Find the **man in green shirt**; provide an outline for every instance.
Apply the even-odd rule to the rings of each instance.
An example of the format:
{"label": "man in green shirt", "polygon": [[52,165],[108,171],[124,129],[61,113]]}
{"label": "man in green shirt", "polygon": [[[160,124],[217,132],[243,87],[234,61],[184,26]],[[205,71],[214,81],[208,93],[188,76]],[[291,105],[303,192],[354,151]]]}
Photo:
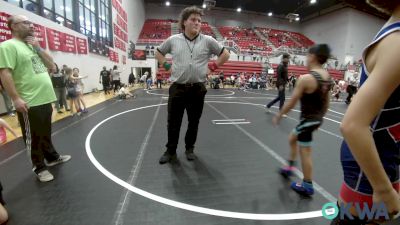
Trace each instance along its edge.
{"label": "man in green shirt", "polygon": [[[17,15],[8,17],[8,25],[12,33],[13,38],[0,44],[0,77],[5,89],[11,98],[18,113],[18,117],[21,127],[24,140],[33,165],[33,170],[41,182],[46,182],[54,179],[53,175],[47,170],[47,166],[53,166],[67,161],[72,157],[68,155],[59,155],[52,144],[51,133],[52,102],[56,101],[56,99],[49,74],[47,69],[53,69],[55,65],[51,56],[41,48],[38,42],[34,36],[34,25],[24,16]],[[43,160],[46,159],[47,165]]]}

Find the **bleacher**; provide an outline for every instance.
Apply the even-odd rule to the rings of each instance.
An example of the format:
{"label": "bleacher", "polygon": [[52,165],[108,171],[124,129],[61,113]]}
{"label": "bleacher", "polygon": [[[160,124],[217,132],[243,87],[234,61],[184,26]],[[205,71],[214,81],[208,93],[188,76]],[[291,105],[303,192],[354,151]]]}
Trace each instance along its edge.
{"label": "bleacher", "polygon": [[229,40],[233,40],[240,47],[242,51],[249,51],[260,52],[261,55],[266,55],[271,53],[272,51],[272,47],[266,45],[266,43],[257,36],[252,29],[243,28],[235,27],[223,26],[225,27],[219,27],[218,29],[222,36]]}
{"label": "bleacher", "polygon": [[286,46],[290,48],[308,48],[313,45],[314,45],[314,42],[302,34],[295,32],[279,30],[267,28],[256,28],[259,32],[267,38],[275,47]]}
{"label": "bleacher", "polygon": [[[214,73],[218,73],[223,70],[225,76],[231,76],[232,74],[237,75],[235,74],[243,72],[248,73],[252,73],[256,72],[257,74],[261,73],[263,68],[261,63],[255,62],[245,62],[229,61],[224,64],[224,65],[217,69]],[[158,68],[158,72],[161,73],[163,77],[169,77],[170,73],[166,71],[163,67],[159,67],[161,68]]]}
{"label": "bleacher", "polygon": [[[217,27],[222,36],[229,40],[233,40],[240,47],[242,52],[254,52],[261,55],[266,55],[271,54],[273,50],[272,46],[270,46],[258,37],[252,29],[226,26],[221,27]],[[277,48],[284,46],[294,49],[307,48],[314,44],[314,42],[300,33],[266,28],[262,28],[258,27],[257,30],[263,35]],[[151,19],[147,19],[144,24],[138,40],[138,44],[160,44],[171,35],[171,23],[177,23],[178,21],[173,20]],[[201,25],[201,30],[203,34],[209,35],[215,37],[215,35],[207,22],[203,22]]]}
{"label": "bleacher", "polygon": [[294,32],[290,32],[290,36],[301,44],[302,44],[302,47],[307,48],[308,48],[315,44],[314,42],[302,34],[300,33]]}
{"label": "bleacher", "polygon": [[149,20],[146,20],[143,26],[137,42],[139,44],[145,44],[149,43],[154,44],[161,43],[166,39],[171,36],[171,23],[175,23],[178,21],[172,20],[151,19],[147,19]]}
{"label": "bleacher", "polygon": [[[309,72],[307,68],[308,67],[302,66],[289,65],[288,67],[288,71],[289,75],[292,73],[297,77],[301,75],[309,73]],[[332,69],[328,69],[329,74],[330,74],[333,79],[344,79],[344,72],[342,71]],[[275,72],[279,64],[272,64],[274,70]]]}
{"label": "bleacher", "polygon": [[[225,64],[215,71],[215,73],[220,73],[218,72],[223,71],[225,76],[229,76],[244,72],[245,73],[251,73],[251,74],[255,73],[259,74],[263,71],[263,67],[261,63],[257,62],[249,62],[233,61],[229,61],[225,63]],[[288,68],[289,75],[293,73],[297,77],[304,74],[308,74],[308,69],[304,66],[298,66],[290,65]],[[332,78],[337,79],[344,79],[344,72],[338,70],[328,69],[328,71],[332,77]],[[159,72],[165,77],[169,77],[170,73],[166,71],[163,67],[159,67]],[[274,71],[276,71],[278,64],[272,64]]]}
{"label": "bleacher", "polygon": [[215,35],[211,28],[207,22],[203,22],[201,25],[201,33],[207,35],[211,36],[215,38]]}
{"label": "bleacher", "polygon": [[[254,52],[258,54],[265,55],[272,53],[272,47],[267,45],[265,42],[260,39],[252,29],[225,26],[217,28],[221,34],[221,35],[229,40],[235,41],[240,47],[242,52]],[[285,31],[267,28],[256,28],[259,32],[268,38],[269,40],[275,47],[286,46],[290,48],[307,48],[314,44],[314,42],[302,34],[295,32]],[[145,43],[160,44],[171,35],[171,23],[177,23],[177,21],[173,20],[148,19],[143,26],[141,33],[139,37],[138,43]],[[233,74],[242,73],[240,72],[251,73],[255,72],[259,75],[262,71],[262,64],[259,62],[240,62],[236,61],[232,62],[229,61],[216,71],[217,72],[224,71],[225,76],[229,76]],[[293,73],[297,76],[307,73],[307,68],[303,66],[289,66],[289,73]],[[214,36],[214,34],[211,28],[207,22],[203,22],[201,25],[201,30],[203,34]],[[343,79],[344,75],[343,71],[333,70],[328,70],[334,79]],[[164,77],[168,77],[171,75],[161,67],[159,71]],[[275,63],[272,68],[276,69],[277,65]]]}
{"label": "bleacher", "polygon": [[290,35],[291,32],[267,28],[256,28],[259,32],[265,36],[276,48],[278,48],[282,46],[286,46],[290,48],[301,48],[302,46],[290,39],[287,35]]}

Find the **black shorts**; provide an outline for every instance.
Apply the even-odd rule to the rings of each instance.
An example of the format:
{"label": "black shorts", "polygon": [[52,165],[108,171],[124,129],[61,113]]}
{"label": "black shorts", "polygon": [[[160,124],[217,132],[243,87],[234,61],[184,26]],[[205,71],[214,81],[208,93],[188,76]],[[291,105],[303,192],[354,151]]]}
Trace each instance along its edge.
{"label": "black shorts", "polygon": [[322,123],[322,121],[320,120],[302,119],[298,125],[297,125],[293,131],[293,134],[297,136],[297,138],[299,146],[304,147],[310,147],[312,143],[312,132],[319,128]]}

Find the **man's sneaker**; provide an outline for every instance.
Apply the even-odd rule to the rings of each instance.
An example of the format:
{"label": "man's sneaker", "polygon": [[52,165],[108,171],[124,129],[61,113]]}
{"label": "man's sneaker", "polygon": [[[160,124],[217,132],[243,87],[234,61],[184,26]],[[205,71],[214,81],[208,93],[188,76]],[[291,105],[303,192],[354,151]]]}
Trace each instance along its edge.
{"label": "man's sneaker", "polygon": [[58,165],[58,164],[66,162],[70,160],[71,158],[71,156],[69,155],[60,155],[59,158],[51,162],[48,162],[46,165],[50,167],[53,166]]}
{"label": "man's sneaker", "polygon": [[38,181],[44,182],[48,182],[54,179],[54,177],[48,170],[44,170],[36,174],[38,179],[40,180]]}
{"label": "man's sneaker", "polygon": [[164,164],[168,162],[175,161],[177,160],[177,158],[176,154],[171,155],[168,151],[166,151],[159,160],[160,165],[161,164]]}
{"label": "man's sneaker", "polygon": [[293,175],[293,173],[294,167],[288,166],[284,166],[286,167],[280,168],[279,172],[283,177],[288,178]]}
{"label": "man's sneaker", "polygon": [[313,185],[305,182],[298,183],[294,182],[291,184],[291,188],[295,191],[301,195],[306,196],[310,196],[314,194],[314,192]]}
{"label": "man's sneaker", "polygon": [[187,160],[192,161],[196,159],[196,155],[194,154],[193,149],[187,149],[185,152]]}

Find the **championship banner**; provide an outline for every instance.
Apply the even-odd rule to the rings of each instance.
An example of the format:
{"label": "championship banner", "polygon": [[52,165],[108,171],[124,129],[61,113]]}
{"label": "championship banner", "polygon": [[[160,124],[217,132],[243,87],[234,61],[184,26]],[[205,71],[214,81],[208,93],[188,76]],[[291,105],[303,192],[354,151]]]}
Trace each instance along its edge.
{"label": "championship banner", "polygon": [[47,38],[49,49],[53,51],[61,51],[64,49],[65,43],[64,38],[65,34],[55,30],[48,28],[46,28]]}
{"label": "championship banner", "polygon": [[39,43],[41,48],[45,49],[47,48],[46,41],[46,34],[45,27],[37,24],[34,24],[35,33],[35,37],[36,37]]}
{"label": "championship banner", "polygon": [[64,34],[65,40],[65,44],[63,50],[65,52],[72,53],[76,53],[76,44],[75,37],[71,35],[67,34]]}
{"label": "championship banner", "polygon": [[7,19],[9,16],[9,14],[1,12],[0,13],[0,43],[7,40],[12,38],[12,35],[10,29],[8,27],[7,23]]}
{"label": "championship banner", "polygon": [[76,38],[76,45],[78,54],[88,54],[88,52],[87,39],[80,38]]}

